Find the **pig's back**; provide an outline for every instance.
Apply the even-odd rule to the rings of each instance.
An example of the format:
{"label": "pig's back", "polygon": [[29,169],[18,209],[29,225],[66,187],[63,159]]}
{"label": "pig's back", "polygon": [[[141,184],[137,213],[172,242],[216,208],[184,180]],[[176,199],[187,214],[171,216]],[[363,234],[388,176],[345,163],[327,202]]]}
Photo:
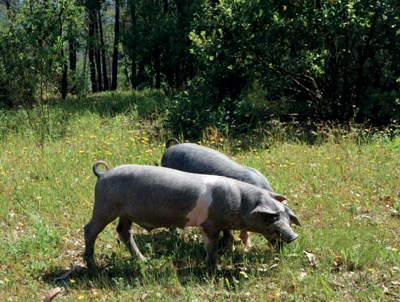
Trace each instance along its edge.
{"label": "pig's back", "polygon": [[221,153],[210,148],[190,143],[184,143],[171,146],[164,153],[162,157],[161,164],[162,166],[192,173],[215,175],[223,176],[252,184],[268,190],[273,191],[268,181],[261,173],[254,169],[242,166]]}
{"label": "pig's back", "polygon": [[112,203],[119,209],[118,216],[125,216],[131,220],[145,227],[174,226],[180,227],[185,225],[187,219],[185,217],[190,210],[194,207],[202,189],[203,175],[195,175],[194,179],[191,174],[176,170],[166,168],[149,166],[133,165],[123,165],[114,168],[106,172],[98,179],[95,191],[96,201],[107,203]]}
{"label": "pig's back", "polygon": [[161,166],[193,173],[219,175],[234,178],[232,174],[243,172],[244,168],[223,154],[210,148],[189,143],[185,143],[183,144],[173,145],[164,152],[161,161]]}

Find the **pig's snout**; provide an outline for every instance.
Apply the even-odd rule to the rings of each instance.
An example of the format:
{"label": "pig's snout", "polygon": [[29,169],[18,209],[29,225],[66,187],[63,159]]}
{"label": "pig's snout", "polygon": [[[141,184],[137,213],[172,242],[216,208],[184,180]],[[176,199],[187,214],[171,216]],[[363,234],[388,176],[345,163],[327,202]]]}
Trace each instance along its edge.
{"label": "pig's snout", "polygon": [[280,238],[281,236],[282,241],[286,243],[289,243],[293,241],[298,238],[299,235],[293,232],[294,231],[286,231],[282,232]]}
{"label": "pig's snout", "polygon": [[276,235],[277,236],[273,239],[269,239],[270,244],[279,250],[286,244],[288,244],[292,242],[298,238],[300,236],[299,235],[290,230],[291,231],[283,231]]}

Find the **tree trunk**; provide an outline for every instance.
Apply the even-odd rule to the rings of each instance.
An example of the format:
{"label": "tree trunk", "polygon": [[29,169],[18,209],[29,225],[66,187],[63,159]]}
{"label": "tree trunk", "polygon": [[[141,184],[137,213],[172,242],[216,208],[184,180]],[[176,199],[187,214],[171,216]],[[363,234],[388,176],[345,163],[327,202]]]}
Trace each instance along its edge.
{"label": "tree trunk", "polygon": [[354,104],[357,108],[361,106],[361,98],[363,90],[365,86],[363,85],[364,79],[364,72],[365,64],[371,55],[372,48],[371,47],[372,42],[375,32],[376,25],[379,17],[378,11],[375,11],[370,22],[371,25],[367,36],[365,40],[365,43],[361,51],[356,70],[355,89],[355,93]]}
{"label": "tree trunk", "polygon": [[88,43],[89,53],[89,58],[90,74],[92,87],[92,91],[93,93],[98,92],[98,84],[96,78],[95,56],[94,46],[95,32],[94,17],[94,13],[93,11],[89,11],[89,39]]}
{"label": "tree trunk", "polygon": [[99,27],[97,15],[99,14],[96,11],[94,14],[95,34],[95,38],[96,46],[94,50],[95,52],[95,57],[97,73],[97,78],[99,91],[103,91],[103,83],[102,72],[101,59],[100,50],[98,46],[99,38]]}
{"label": "tree trunk", "polygon": [[[68,90],[68,76],[67,78],[68,72],[68,64],[65,62],[63,65],[62,75],[61,84],[61,93],[62,99],[66,99],[67,94]],[[62,51],[62,56],[64,56],[64,51]]]}
{"label": "tree trunk", "polygon": [[119,35],[119,31],[120,7],[119,0],[115,0],[115,17],[114,38],[113,58],[112,65],[112,79],[111,90],[116,90],[117,88],[118,74],[118,53]]}
{"label": "tree trunk", "polygon": [[[62,67],[61,90],[60,88],[61,92],[62,99],[66,99],[67,94],[68,90],[68,64],[65,60]],[[59,20],[59,34],[61,38],[63,35],[63,21],[62,17],[63,13],[63,9],[61,9],[59,15],[58,14]],[[64,58],[64,49],[62,46],[61,51],[61,57]]]}
{"label": "tree trunk", "polygon": [[131,82],[132,90],[136,90],[137,88],[138,81],[137,80],[137,65],[135,61],[135,57],[133,57],[131,63],[131,79],[130,77]]}
{"label": "tree trunk", "polygon": [[163,0],[163,12],[166,13],[167,13],[169,9],[169,5],[168,0]]}
{"label": "tree trunk", "polygon": [[343,84],[342,89],[341,104],[340,109],[341,107],[341,117],[343,121],[347,120],[349,111],[350,98],[349,67],[349,60],[351,49],[350,50],[349,39],[349,30],[346,26],[346,30],[344,39],[345,45],[344,44],[343,73]]}
{"label": "tree trunk", "polygon": [[101,12],[99,9],[98,14],[98,19],[100,38],[101,48],[101,60],[102,64],[103,86],[105,91],[109,90],[109,85],[107,69],[106,54],[106,49],[104,41],[103,27],[102,24]]}
{"label": "tree trunk", "polygon": [[[137,44],[133,43],[131,51],[131,78],[130,78],[132,90],[136,90],[137,86],[137,74],[136,53],[136,45]],[[132,27],[132,31],[133,33],[135,29],[136,31],[136,5],[135,0],[131,0],[130,3],[130,10]]]}
{"label": "tree trunk", "polygon": [[69,68],[71,72],[72,86],[70,89],[70,90],[74,95],[76,92],[76,74],[77,58],[77,54],[74,41],[73,41],[71,37],[70,37],[68,41],[69,47]]}
{"label": "tree trunk", "polygon": [[[183,50],[183,48],[180,48],[180,51],[178,55],[179,61],[178,66],[176,66],[174,72],[173,70],[174,76],[174,85],[176,88],[182,85],[187,77],[189,76],[187,73],[188,70],[185,65],[188,59]],[[178,15],[177,24],[178,29],[182,30],[184,27],[184,21],[183,21],[186,17],[184,8],[185,4],[183,0],[177,0],[176,3],[177,11]],[[187,39],[181,41],[186,44],[185,47],[190,48],[189,44],[186,43]],[[189,70],[192,69],[191,67]]]}
{"label": "tree trunk", "polygon": [[124,73],[126,81],[125,82],[128,87],[130,84],[129,67],[129,62],[127,53],[124,50]]}

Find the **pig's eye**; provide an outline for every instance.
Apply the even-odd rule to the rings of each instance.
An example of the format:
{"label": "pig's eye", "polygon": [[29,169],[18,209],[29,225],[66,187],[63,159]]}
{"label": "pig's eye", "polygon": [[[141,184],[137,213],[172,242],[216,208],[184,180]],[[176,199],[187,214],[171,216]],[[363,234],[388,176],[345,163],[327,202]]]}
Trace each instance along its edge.
{"label": "pig's eye", "polygon": [[278,221],[279,219],[279,215],[274,215],[272,219],[274,222]]}
{"label": "pig's eye", "polygon": [[279,220],[279,214],[269,214],[271,215],[267,215],[265,220],[266,220],[267,223],[273,223]]}

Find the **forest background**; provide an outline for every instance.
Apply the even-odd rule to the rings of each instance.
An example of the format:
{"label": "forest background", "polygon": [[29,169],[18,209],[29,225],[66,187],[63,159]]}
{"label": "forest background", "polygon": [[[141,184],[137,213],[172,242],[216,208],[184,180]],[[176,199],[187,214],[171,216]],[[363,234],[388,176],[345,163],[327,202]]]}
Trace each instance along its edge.
{"label": "forest background", "polygon": [[[400,5],[398,1],[346,0],[341,1],[303,0],[273,1],[245,0],[208,1],[204,0],[120,0],[110,1],[88,0],[17,1],[0,0],[0,111],[36,105],[42,106],[56,100],[81,100],[95,93],[105,91],[137,91],[153,88],[163,96],[154,101],[151,110],[155,113],[164,112],[163,126],[187,137],[194,137],[210,126],[222,131],[246,133],[273,119],[306,123],[333,121],[337,124],[358,122],[374,126],[397,125],[400,117]],[[41,121],[46,122],[45,109]]]}

